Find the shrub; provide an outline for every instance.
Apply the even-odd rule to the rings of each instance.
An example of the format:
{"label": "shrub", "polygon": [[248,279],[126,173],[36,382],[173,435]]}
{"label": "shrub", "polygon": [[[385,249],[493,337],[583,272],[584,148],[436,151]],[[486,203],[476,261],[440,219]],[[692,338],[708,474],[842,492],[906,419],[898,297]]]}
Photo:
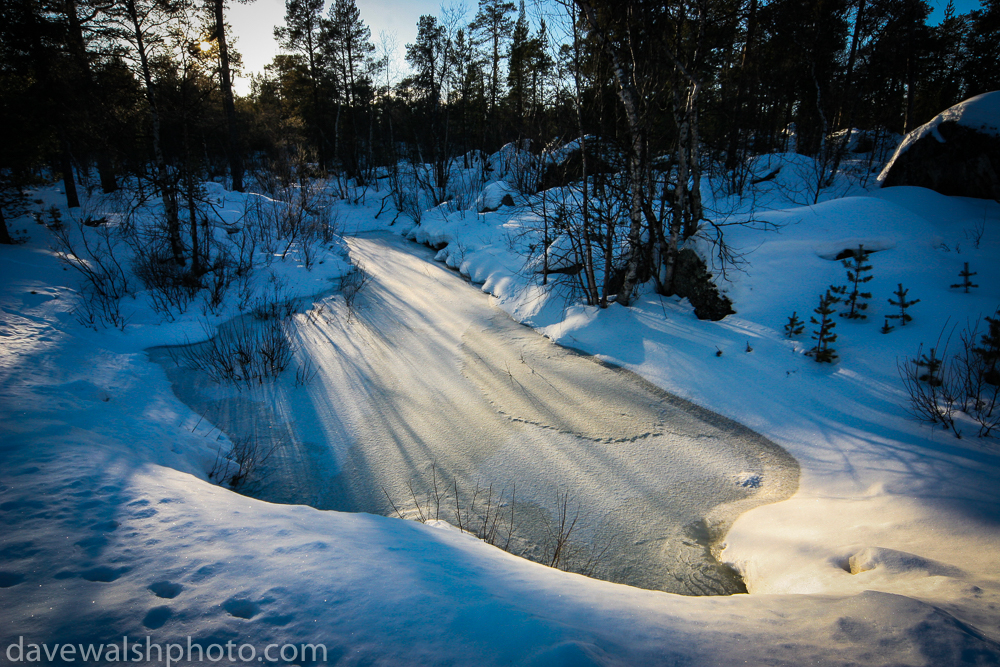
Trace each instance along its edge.
{"label": "shrub", "polygon": [[986,317],[987,329],[981,334],[981,319],[968,323],[960,335],[960,347],[957,353],[949,357],[947,353],[948,340],[941,349],[942,332],[935,347],[931,348],[929,353],[923,353],[923,347],[918,348],[916,356],[897,364],[901,378],[909,398],[909,410],[918,420],[941,424],[961,437],[955,418],[955,412],[961,410],[979,425],[978,436],[987,437],[1000,427],[1000,320],[1000,309],[991,317]]}
{"label": "shrub", "polygon": [[274,441],[263,441],[258,437],[256,427],[252,433],[233,439],[231,448],[224,454],[219,449],[213,467],[208,474],[209,479],[235,490],[248,491],[252,484],[260,482],[263,476],[263,466],[279,448],[280,442]]}
{"label": "shrub", "polygon": [[[92,228],[73,217],[76,223],[73,227],[64,224],[49,226],[53,235],[54,251],[61,262],[79,272],[85,281],[80,293],[81,300],[77,318],[86,326],[96,327],[98,323],[124,329],[128,319],[121,312],[121,298],[133,293],[129,275],[123,264],[121,243],[117,232],[106,224]],[[73,229],[78,232],[79,244],[73,240]]]}
{"label": "shrub", "polygon": [[187,345],[174,355],[176,364],[205,372],[213,381],[232,385],[241,390],[275,379],[291,362],[294,352],[287,335],[287,319],[271,319],[260,323],[246,317],[240,317],[220,327],[218,333],[205,342]]}
{"label": "shrub", "polygon": [[365,288],[370,280],[370,275],[366,270],[363,264],[358,263],[340,278],[340,290],[348,310],[348,321],[350,322],[353,318],[355,311],[356,298]]}

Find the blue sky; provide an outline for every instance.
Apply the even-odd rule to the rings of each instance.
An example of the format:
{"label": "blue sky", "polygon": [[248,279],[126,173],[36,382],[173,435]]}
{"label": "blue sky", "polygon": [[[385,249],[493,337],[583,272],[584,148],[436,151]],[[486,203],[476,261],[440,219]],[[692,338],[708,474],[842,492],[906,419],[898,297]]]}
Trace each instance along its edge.
{"label": "blue sky", "polygon": [[[228,18],[237,39],[236,47],[242,54],[246,72],[259,72],[280,51],[273,39],[273,27],[283,22],[285,5],[284,0],[255,0],[252,4],[244,5],[231,1],[228,10]],[[405,44],[415,39],[417,19],[423,14],[441,15],[442,4],[451,7],[461,7],[463,2],[448,0],[443,3],[439,0],[356,0],[363,19],[371,28],[373,39],[378,42],[380,33],[384,32],[396,35],[400,58]],[[929,0],[933,10],[930,21],[935,24],[941,20],[947,0]],[[957,12],[964,13],[980,6],[979,0],[955,0]],[[246,93],[249,89],[249,80],[244,78],[236,81],[237,92]],[[478,4],[477,0],[467,0],[464,4],[468,12],[467,18],[471,18]]]}

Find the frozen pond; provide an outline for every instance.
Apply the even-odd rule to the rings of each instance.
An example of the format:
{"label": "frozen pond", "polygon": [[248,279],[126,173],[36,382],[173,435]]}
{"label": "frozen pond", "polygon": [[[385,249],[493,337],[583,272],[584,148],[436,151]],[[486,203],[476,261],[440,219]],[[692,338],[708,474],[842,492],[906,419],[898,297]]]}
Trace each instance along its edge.
{"label": "frozen pond", "polygon": [[[214,384],[202,373],[177,367],[165,348],[150,350],[151,357],[165,366],[179,398],[234,438],[256,432],[258,439],[281,443],[252,495],[272,502],[305,504],[324,509],[394,515],[436,517],[456,523],[456,508],[466,527],[478,528],[493,511],[496,543],[535,560],[549,563],[558,548],[561,566],[620,583],[684,594],[724,594],[742,591],[742,582],[713,557],[733,519],[750,508],[790,497],[798,485],[799,465],[784,450],[742,426],[661,391],[635,375],[556,346],[491,305],[491,298],[433,260],[433,252],[391,234],[349,238],[352,260],[365,266],[372,277],[350,319],[340,296],[319,299],[309,312],[296,316],[292,333],[298,365],[311,363],[317,374],[306,386],[295,386],[293,370],[272,384],[240,392]],[[568,540],[559,538],[574,520]],[[493,504],[484,502],[491,484]]]}

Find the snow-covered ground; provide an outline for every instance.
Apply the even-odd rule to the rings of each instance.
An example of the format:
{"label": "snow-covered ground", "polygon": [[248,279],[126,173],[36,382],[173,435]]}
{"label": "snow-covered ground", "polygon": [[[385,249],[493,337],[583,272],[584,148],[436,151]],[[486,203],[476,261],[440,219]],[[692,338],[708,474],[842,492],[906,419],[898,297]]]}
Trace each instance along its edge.
{"label": "snow-covered ground", "polygon": [[[632,370],[658,386],[749,427],[785,448],[801,463],[800,487],[792,498],[744,513],[729,531],[722,557],[742,573],[751,594],[717,598],[684,597],[587,579],[513,557],[445,525],[272,504],[241,496],[209,483],[206,475],[226,437],[177,399],[162,368],[147,359],[146,347],[193,340],[233,312],[203,315],[197,307],[165,324],[136,299],[125,331],[85,329],[73,313],[78,276],[58,264],[42,228],[22,217],[10,227],[28,229],[29,243],[0,249],[0,622],[1,660],[80,661],[78,645],[103,644],[142,641],[141,662],[157,663],[157,645],[187,654],[187,644],[248,646],[233,662],[270,661],[299,664],[603,664],[947,665],[1000,663],[1000,446],[960,420],[964,438],[910,420],[895,362],[935,343],[942,329],[995,311],[1000,303],[1000,205],[910,188],[878,190],[804,206],[797,157],[759,192],[757,217],[778,226],[775,232],[728,227],[727,240],[748,252],[746,268],[722,284],[738,312],[719,323],[698,321],[687,302],[646,293],[631,307],[593,308],[561,302],[517,275],[523,263],[512,240],[528,214],[510,206],[485,215],[444,206],[424,214],[421,226],[394,226],[418,241],[447,246],[437,256],[495,295],[498,306],[560,343]],[[839,363],[823,366],[805,356],[810,328],[792,341],[781,330],[793,310],[805,321],[828,285],[846,281],[837,253],[861,243],[874,251],[868,321],[837,320]],[[293,260],[274,263],[295,295],[329,292],[345,267],[341,245],[309,271]],[[911,290],[913,321],[885,335],[879,331],[897,283]],[[385,227],[375,208],[337,204],[346,232]],[[977,274],[971,293],[951,288],[966,261]],[[305,642],[326,646],[316,661],[297,655]],[[57,191],[38,192],[45,208],[60,201]],[[77,651],[56,656],[53,645]],[[483,195],[501,199],[503,186]]]}

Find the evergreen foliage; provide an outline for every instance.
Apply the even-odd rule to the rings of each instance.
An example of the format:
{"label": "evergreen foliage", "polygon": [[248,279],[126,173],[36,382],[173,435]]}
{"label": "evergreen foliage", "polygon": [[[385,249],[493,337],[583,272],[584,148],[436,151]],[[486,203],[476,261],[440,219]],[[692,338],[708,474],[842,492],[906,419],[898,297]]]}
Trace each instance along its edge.
{"label": "evergreen foliage", "polygon": [[923,372],[918,375],[918,380],[925,382],[933,386],[938,387],[942,385],[943,381],[940,375],[942,367],[943,360],[937,356],[937,348],[931,347],[929,353],[918,353],[918,357],[913,361],[914,365]]}
{"label": "evergreen foliage", "polygon": [[888,299],[890,305],[898,307],[900,311],[899,314],[893,314],[885,316],[890,319],[898,319],[900,322],[900,326],[905,326],[908,322],[912,321],[912,316],[906,312],[908,308],[920,302],[921,299],[907,300],[908,289],[904,289],[901,283],[899,283],[897,289],[894,293],[896,300]]}
{"label": "evergreen foliage", "polygon": [[[253,82],[249,95],[235,96],[232,77],[243,65],[221,0],[0,0],[0,126],[10,129],[0,147],[0,242],[12,241],[3,224],[18,214],[17,188],[37,176],[62,177],[68,204],[75,205],[77,183],[110,192],[127,179],[162,196],[171,261],[180,266],[202,263],[179,205],[201,180],[230,178],[234,188],[284,186],[302,176],[336,176],[342,197],[386,171],[398,186],[400,164],[424,180],[412,191],[392,194],[399,210],[443,202],[449,195],[449,166],[458,158],[464,167],[510,143],[537,151],[582,136],[597,137],[620,162],[585,167],[596,188],[605,189],[611,172],[629,217],[617,228],[587,218],[585,238],[606,277],[598,301],[628,304],[638,281],[656,276],[661,293],[671,293],[676,253],[705,219],[701,197],[702,170],[718,162],[734,195],[752,180],[747,166],[754,154],[793,151],[814,157],[820,169],[807,197],[814,201],[837,173],[853,127],[862,131],[857,155],[872,171],[895,134],[910,130],[962,99],[1000,87],[996,1],[963,15],[950,5],[941,24],[929,26],[927,2],[804,3],[799,0],[667,3],[573,0],[551,4],[543,20],[534,3],[478,0],[471,22],[456,10],[420,17],[415,41],[404,50],[414,74],[397,77],[392,43],[375,43],[363,19],[370,4],[347,0],[285,0],[285,18],[274,32],[283,50]],[[855,258],[850,286],[832,296],[847,298],[846,318],[863,319],[865,271]],[[567,27],[551,40],[546,22]],[[593,241],[618,238],[620,251]],[[957,286],[970,290],[972,272]],[[481,161],[484,179],[493,166]]]}
{"label": "evergreen foliage", "polygon": [[819,317],[818,321],[814,315],[809,321],[819,327],[813,331],[812,339],[816,341],[816,345],[805,353],[819,363],[834,363],[838,358],[836,351],[829,345],[837,340],[837,334],[833,333],[836,323],[831,316],[835,311],[834,306],[838,301],[828,289],[825,294],[820,296],[818,306],[814,311]]}
{"label": "evergreen foliage", "polygon": [[987,331],[980,335],[982,317],[968,323],[960,335],[960,346],[957,354],[947,355],[949,339],[942,343],[947,324],[943,328],[936,345],[925,355],[922,343],[915,357],[898,364],[898,369],[910,402],[910,412],[920,420],[940,424],[954,433],[956,437],[963,437],[955,414],[961,412],[980,426],[978,436],[987,437],[1000,428],[1000,309],[991,317],[986,317]]}
{"label": "evergreen foliage", "polygon": [[969,293],[970,288],[977,288],[980,286],[972,283],[970,278],[978,274],[975,272],[971,272],[969,268],[969,263],[965,261],[963,270],[958,274],[962,279],[961,283],[951,285],[951,288],[964,288],[964,293]]}
{"label": "evergreen foliage", "polygon": [[991,317],[987,316],[985,319],[988,325],[987,331],[982,336],[979,346],[973,347],[973,351],[979,358],[984,366],[983,378],[986,383],[995,386],[1000,385],[1000,309]]}
{"label": "evergreen foliage", "polygon": [[842,264],[847,270],[848,284],[840,294],[844,294],[844,302],[848,310],[839,315],[850,319],[867,319],[867,315],[863,311],[867,310],[868,306],[867,300],[871,298],[871,293],[861,291],[861,286],[872,280],[873,276],[864,274],[872,270],[872,266],[866,262],[870,253],[864,250],[863,245],[859,245],[851,258],[842,260]]}
{"label": "evergreen foliage", "polygon": [[793,311],[793,314],[789,317],[787,322],[784,327],[784,332],[787,338],[792,338],[795,336],[799,335],[803,332],[805,324],[797,316],[797,312]]}

